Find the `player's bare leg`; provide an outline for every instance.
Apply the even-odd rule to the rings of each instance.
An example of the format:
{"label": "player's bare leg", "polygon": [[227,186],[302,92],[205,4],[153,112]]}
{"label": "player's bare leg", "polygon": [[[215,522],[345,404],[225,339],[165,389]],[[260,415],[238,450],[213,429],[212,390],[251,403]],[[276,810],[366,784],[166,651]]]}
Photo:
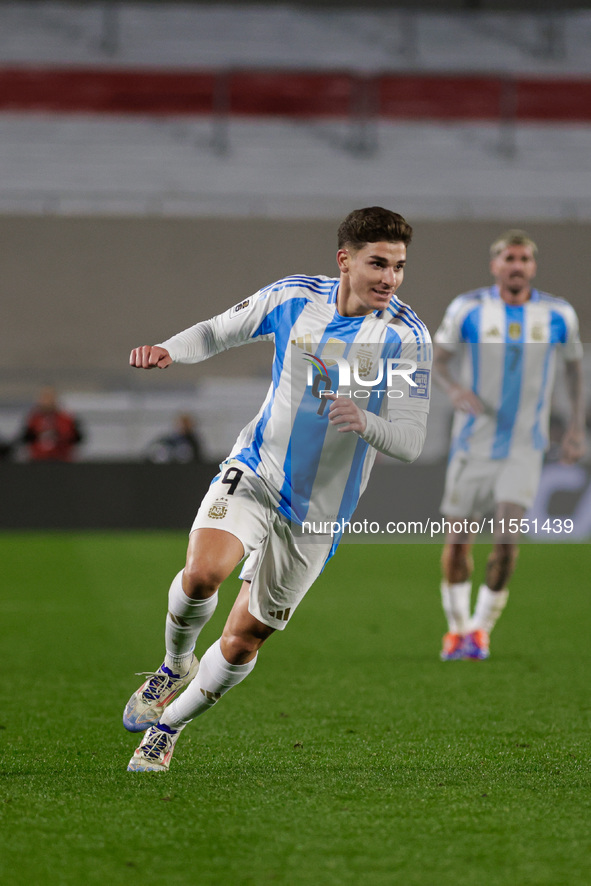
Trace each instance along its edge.
{"label": "player's bare leg", "polygon": [[208,649],[202,658],[198,673],[181,696],[169,705],[157,724],[150,728],[131,760],[128,769],[135,771],[167,771],[176,742],[182,730],[190,721],[208,711],[231,688],[244,680],[255,666],[259,648],[275,630],[256,619],[248,610],[249,583],[244,581],[227,621],[221,638]]}
{"label": "player's bare leg", "polygon": [[448,622],[448,632],[444,635],[441,656],[442,661],[463,659],[463,639],[469,629],[471,588],[472,586],[471,577],[473,569],[473,561],[470,536],[466,533],[458,533],[450,532],[443,549],[441,562],[442,568],[441,596],[443,608]]}
{"label": "player's bare leg", "polygon": [[464,540],[459,541],[450,536],[444,546],[441,559],[443,577],[450,583],[458,583],[468,581],[471,577],[474,565],[472,553],[472,543]]}
{"label": "player's bare leg", "polygon": [[515,543],[504,543],[500,542],[495,544],[493,550],[489,556],[486,567],[486,583],[489,589],[494,592],[499,592],[506,588],[507,584],[515,569],[519,553],[519,549]]}
{"label": "player's bare leg", "polygon": [[[488,654],[488,638],[507,603],[509,594],[507,585],[516,565],[518,554],[517,540],[520,533],[510,531],[511,527],[517,527],[525,512],[523,506],[509,502],[500,502],[497,506],[495,514],[493,549],[488,559],[486,569],[486,583],[481,585],[479,589],[474,614],[471,620],[470,628],[471,634],[476,640],[475,647],[480,646]],[[487,657],[483,654],[476,654],[472,657]]]}
{"label": "player's bare leg", "polygon": [[259,649],[265,641],[275,630],[252,616],[248,609],[250,582],[244,581],[226,622],[221,639],[221,650],[227,662],[237,665],[246,664],[255,658]]}
{"label": "player's bare leg", "polygon": [[206,599],[216,593],[220,585],[231,573],[244,555],[244,549],[241,541],[233,534],[220,529],[201,528],[193,531],[190,535],[182,583],[183,590],[188,597],[195,600]]}

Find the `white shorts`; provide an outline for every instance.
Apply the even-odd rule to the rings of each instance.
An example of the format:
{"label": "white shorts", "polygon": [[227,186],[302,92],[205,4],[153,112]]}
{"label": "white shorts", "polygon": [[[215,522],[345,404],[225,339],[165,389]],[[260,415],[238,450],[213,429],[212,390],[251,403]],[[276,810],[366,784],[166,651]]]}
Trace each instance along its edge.
{"label": "white shorts", "polygon": [[543,457],[543,452],[531,451],[526,458],[494,460],[470,457],[463,452],[457,452],[449,462],[446,474],[444,494],[440,509],[444,516],[466,518],[480,518],[493,511],[498,502],[508,502],[520,505],[526,509],[530,507],[535,497],[540,479]]}
{"label": "white shorts", "polygon": [[224,530],[236,536],[243,545],[246,559],[239,577],[250,582],[249,611],[258,620],[271,627],[280,630],[284,628],[298,605],[322,570],[328,557],[332,543],[331,536],[302,536],[278,510],[276,500],[266,483],[243,463],[231,458],[223,464],[221,472],[213,481],[201,504],[191,529],[212,528]]}

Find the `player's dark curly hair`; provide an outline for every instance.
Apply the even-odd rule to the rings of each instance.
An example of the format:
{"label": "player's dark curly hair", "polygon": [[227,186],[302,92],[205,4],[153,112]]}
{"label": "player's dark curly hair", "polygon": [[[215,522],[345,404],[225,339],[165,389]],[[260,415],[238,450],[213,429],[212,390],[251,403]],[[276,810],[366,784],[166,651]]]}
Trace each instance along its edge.
{"label": "player's dark curly hair", "polygon": [[348,246],[358,249],[362,248],[365,244],[382,241],[389,242],[401,242],[406,245],[410,244],[412,237],[412,228],[401,215],[381,207],[376,206],[355,210],[350,213],[339,226],[338,233],[338,249]]}

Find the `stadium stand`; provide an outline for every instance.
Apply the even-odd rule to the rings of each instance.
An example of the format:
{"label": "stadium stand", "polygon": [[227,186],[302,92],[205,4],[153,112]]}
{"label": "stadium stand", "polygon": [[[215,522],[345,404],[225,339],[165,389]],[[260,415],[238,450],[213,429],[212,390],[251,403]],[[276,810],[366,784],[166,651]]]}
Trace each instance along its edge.
{"label": "stadium stand", "polygon": [[332,217],[363,194],[381,189],[385,179],[413,217],[442,218],[520,216],[558,219],[591,217],[591,156],[589,44],[591,13],[583,10],[550,13],[409,11],[404,8],[335,9],[328,7],[175,4],[18,2],[0,6],[0,212],[61,213],[138,213],[173,215]]}
{"label": "stadium stand", "polygon": [[[128,336],[155,330],[172,331],[214,311],[201,291],[218,292],[208,284],[199,289],[199,308],[187,311],[186,294],[197,269],[186,260],[200,219],[214,219],[224,226],[249,219],[254,244],[271,231],[258,223],[291,220],[301,240],[311,224],[324,255],[333,222],[357,204],[377,201],[398,207],[421,228],[403,297],[423,299],[433,327],[450,295],[465,287],[465,259],[460,281],[441,275],[442,259],[449,266],[449,244],[461,241],[473,252],[506,219],[533,226],[547,256],[554,221],[562,233],[561,256],[580,256],[591,211],[590,11],[582,9],[491,10],[492,3],[458,3],[452,12],[391,3],[345,8],[324,2],[307,5],[19,2],[0,3],[0,211],[8,286],[8,342],[2,365],[0,435],[8,435],[37,387],[51,377],[93,430],[84,449],[86,458],[138,457],[148,440],[190,399],[204,416],[205,443],[212,458],[218,451],[215,380],[199,385],[197,400],[188,374],[159,379],[152,394],[137,391],[124,373]],[[260,268],[261,278],[232,276],[221,307],[275,277],[273,262]],[[570,280],[568,293],[559,277],[555,290],[575,300],[584,287],[582,279]],[[111,340],[117,372],[105,364],[99,341]],[[237,369],[229,357],[208,367],[208,375]],[[155,263],[143,276],[131,274],[149,254]],[[310,257],[310,272],[334,273]],[[238,392],[230,411],[237,416],[245,398]],[[168,278],[166,313],[157,304]],[[38,324],[23,323],[23,301]],[[164,232],[165,219],[175,222],[174,236]],[[431,278],[420,275],[431,255]],[[82,356],[74,338],[87,341]],[[42,339],[50,329],[53,348]],[[482,256],[471,259],[482,271]],[[169,407],[161,407],[165,387]],[[582,305],[587,330],[591,321]]]}

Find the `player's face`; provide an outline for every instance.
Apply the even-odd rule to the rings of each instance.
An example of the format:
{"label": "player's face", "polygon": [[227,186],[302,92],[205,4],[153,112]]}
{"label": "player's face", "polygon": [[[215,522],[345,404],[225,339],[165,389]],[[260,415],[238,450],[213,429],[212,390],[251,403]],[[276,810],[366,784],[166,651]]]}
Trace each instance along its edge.
{"label": "player's face", "polygon": [[517,299],[524,296],[529,296],[530,284],[536,273],[537,267],[532,247],[525,245],[513,245],[507,247],[491,260],[491,272],[502,293],[509,298]]}
{"label": "player's face", "polygon": [[349,316],[358,316],[385,309],[403,280],[406,257],[406,245],[401,242],[385,242],[367,243],[359,251],[352,248],[340,249],[337,254],[337,261],[341,274],[338,301],[339,313]]}

